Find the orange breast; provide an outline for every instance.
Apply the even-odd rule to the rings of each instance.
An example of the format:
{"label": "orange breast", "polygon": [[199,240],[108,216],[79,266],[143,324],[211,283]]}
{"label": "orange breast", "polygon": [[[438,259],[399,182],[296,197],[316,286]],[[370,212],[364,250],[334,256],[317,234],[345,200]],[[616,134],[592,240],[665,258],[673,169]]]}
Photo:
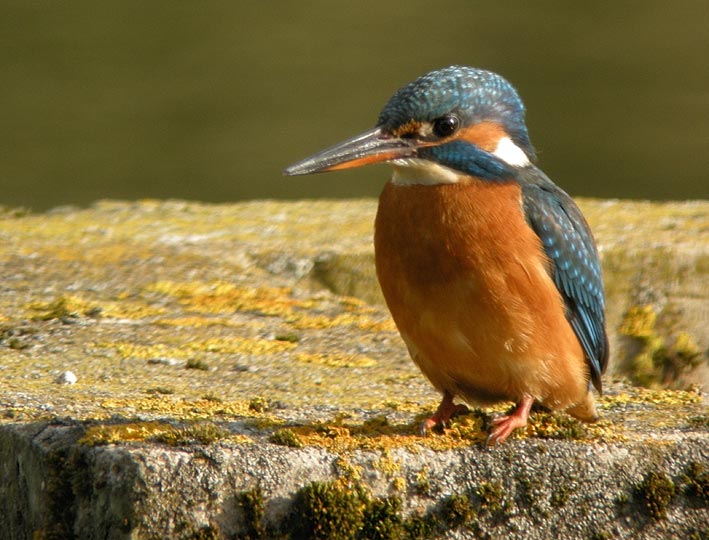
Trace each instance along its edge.
{"label": "orange breast", "polygon": [[565,317],[563,302],[548,273],[548,263],[539,240],[523,217],[520,187],[515,183],[493,183],[471,180],[454,184],[429,186],[387,184],[381,196],[376,220],[375,241],[377,273],[387,304],[415,362],[436,387],[471,401],[519,400],[523,395],[529,395],[553,408],[563,408],[581,400],[587,391],[587,375],[582,349]]}

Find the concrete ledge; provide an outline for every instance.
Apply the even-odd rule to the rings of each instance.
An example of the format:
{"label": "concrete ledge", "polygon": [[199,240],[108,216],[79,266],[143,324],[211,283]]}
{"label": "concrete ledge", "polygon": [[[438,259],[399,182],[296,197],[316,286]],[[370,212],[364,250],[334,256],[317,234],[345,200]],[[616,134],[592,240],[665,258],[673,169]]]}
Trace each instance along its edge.
{"label": "concrete ledge", "polygon": [[[86,432],[81,426],[56,423],[3,426],[0,445],[4,474],[0,497],[11,511],[0,516],[6,538],[253,538],[256,530],[261,538],[476,538],[481,536],[528,539],[565,538],[703,538],[709,525],[707,434],[689,432],[660,439],[590,444],[530,437],[490,451],[474,445],[448,450],[435,450],[421,446],[378,448],[374,437],[373,448],[336,452],[314,445],[290,448],[256,440],[247,443],[223,440],[204,445],[195,440],[176,447],[154,442],[122,443],[93,447],[76,441]],[[389,534],[356,536],[354,532],[366,527],[372,507]]]}
{"label": "concrete ledge", "polygon": [[[374,201],[258,202],[230,205],[143,201],[139,203],[104,202],[88,209],[61,209],[42,215],[5,214],[0,221],[0,261],[4,277],[0,299],[0,499],[0,528],[10,538],[337,538],[475,538],[481,536],[519,538],[704,538],[709,532],[707,405],[705,393],[709,331],[709,202],[655,204],[620,201],[580,201],[600,241],[608,292],[614,371],[605,382],[607,393],[600,401],[603,421],[586,427],[562,415],[535,414],[528,430],[497,450],[484,450],[485,423],[506,405],[453,419],[446,433],[419,438],[416,427],[439,399],[409,359],[378,296],[372,264],[371,230],[375,208]],[[628,378],[655,388],[647,391],[626,384]],[[679,390],[661,390],[665,382]]]}

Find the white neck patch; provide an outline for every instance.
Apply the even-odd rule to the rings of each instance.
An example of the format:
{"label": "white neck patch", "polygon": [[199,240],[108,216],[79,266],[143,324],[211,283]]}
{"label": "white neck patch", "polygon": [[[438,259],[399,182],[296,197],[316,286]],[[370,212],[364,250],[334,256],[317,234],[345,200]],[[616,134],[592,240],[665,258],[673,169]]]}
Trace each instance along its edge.
{"label": "white neck patch", "polygon": [[530,165],[530,162],[527,156],[522,149],[518,146],[508,137],[502,137],[498,142],[496,149],[491,153],[510,165],[516,167],[524,167]]}
{"label": "white neck patch", "polygon": [[391,162],[394,167],[392,182],[398,185],[429,185],[452,184],[457,183],[460,179],[462,174],[452,169],[427,160],[411,158],[391,160]]}

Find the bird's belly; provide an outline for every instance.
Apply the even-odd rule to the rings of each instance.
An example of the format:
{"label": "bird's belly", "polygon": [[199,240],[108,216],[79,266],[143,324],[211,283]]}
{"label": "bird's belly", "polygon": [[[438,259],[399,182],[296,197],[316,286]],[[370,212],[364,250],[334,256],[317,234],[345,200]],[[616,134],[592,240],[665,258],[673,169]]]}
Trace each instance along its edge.
{"label": "bird's belly", "polygon": [[519,186],[509,184],[490,188],[484,185],[420,186],[394,186],[389,183],[382,194],[376,225],[375,240],[377,272],[385,299],[415,362],[437,388],[472,401],[487,402],[531,396],[558,409],[576,402],[586,391],[585,365],[581,347],[565,317],[563,302],[549,275],[538,239],[527,225],[519,205]]}

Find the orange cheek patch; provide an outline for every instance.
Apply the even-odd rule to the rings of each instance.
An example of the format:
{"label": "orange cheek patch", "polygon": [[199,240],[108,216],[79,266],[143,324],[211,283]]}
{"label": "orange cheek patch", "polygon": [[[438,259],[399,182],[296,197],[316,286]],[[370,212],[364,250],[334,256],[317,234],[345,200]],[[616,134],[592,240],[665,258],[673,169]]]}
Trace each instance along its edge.
{"label": "orange cheek patch", "polygon": [[454,138],[464,140],[472,143],[484,150],[488,152],[494,152],[500,139],[508,136],[500,124],[489,122],[483,122],[461,129]]}

